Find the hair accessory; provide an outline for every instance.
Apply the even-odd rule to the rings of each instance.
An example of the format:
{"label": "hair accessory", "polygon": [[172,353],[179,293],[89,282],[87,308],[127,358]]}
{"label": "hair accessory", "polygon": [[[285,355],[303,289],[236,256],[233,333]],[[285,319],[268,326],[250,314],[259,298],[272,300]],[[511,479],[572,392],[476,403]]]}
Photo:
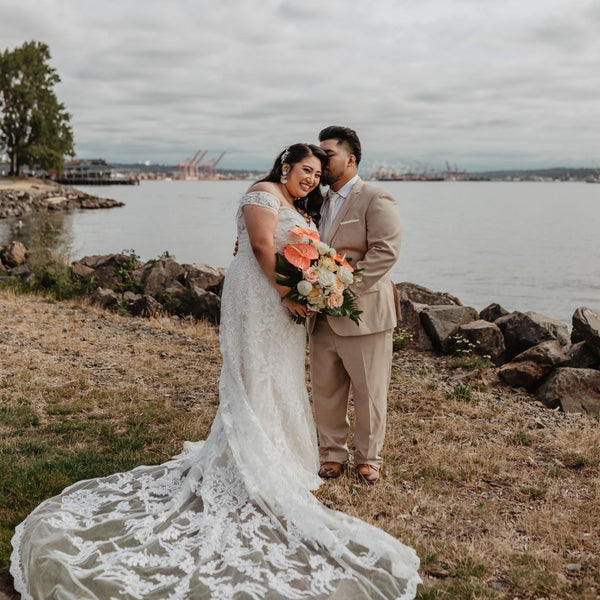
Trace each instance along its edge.
{"label": "hair accessory", "polygon": [[281,156],[281,164],[284,164],[287,160],[289,156],[289,146],[287,146],[284,150]]}

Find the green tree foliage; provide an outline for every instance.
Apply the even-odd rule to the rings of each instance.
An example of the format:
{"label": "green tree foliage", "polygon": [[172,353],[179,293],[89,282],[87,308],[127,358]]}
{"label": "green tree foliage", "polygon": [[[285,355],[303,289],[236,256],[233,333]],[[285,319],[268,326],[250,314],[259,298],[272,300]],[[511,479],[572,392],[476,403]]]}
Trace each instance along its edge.
{"label": "green tree foliage", "polygon": [[31,41],[11,51],[6,49],[0,56],[0,146],[5,148],[10,158],[10,175],[20,175],[23,165],[27,164],[31,168],[39,168],[49,171],[57,171],[62,169],[65,155],[73,155],[73,134],[69,123],[70,117],[63,104],[58,102],[54,89],[55,84],[60,83],[60,78],[54,69],[49,66],[50,52],[47,44]]}

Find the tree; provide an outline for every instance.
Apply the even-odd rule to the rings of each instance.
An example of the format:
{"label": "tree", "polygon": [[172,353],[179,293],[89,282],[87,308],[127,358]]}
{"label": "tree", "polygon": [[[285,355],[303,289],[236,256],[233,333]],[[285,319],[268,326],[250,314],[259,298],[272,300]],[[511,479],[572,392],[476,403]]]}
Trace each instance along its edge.
{"label": "tree", "polygon": [[58,171],[63,169],[65,155],[73,155],[73,134],[69,123],[70,117],[63,104],[59,103],[53,89],[61,80],[55,70],[49,66],[50,54],[48,46],[43,43],[31,41],[11,51],[6,49],[0,56],[0,146],[5,148],[10,158],[10,175],[20,175],[23,165],[27,164],[31,168],[39,168],[49,171]]}

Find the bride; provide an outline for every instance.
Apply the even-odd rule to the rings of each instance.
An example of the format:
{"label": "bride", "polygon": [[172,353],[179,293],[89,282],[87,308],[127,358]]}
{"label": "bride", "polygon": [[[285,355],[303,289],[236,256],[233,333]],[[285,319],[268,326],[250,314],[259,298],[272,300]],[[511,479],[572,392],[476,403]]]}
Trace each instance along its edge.
{"label": "bride", "polygon": [[319,486],[316,436],[304,381],[305,329],[292,321],[291,315],[307,315],[305,306],[284,297],[290,290],[275,283],[275,254],[294,238],[288,230],[296,226],[307,227],[306,212],[320,196],[318,184],[328,158],[318,146],[295,143],[278,156],[270,173],[242,197],[236,219],[240,248],[227,273],[222,297],[220,405],[207,441],[188,445],[184,453],[163,464],[76,483],[38,506],[16,529],[10,569],[23,600],[222,599],[409,599],[416,595],[419,561],[413,550],[377,528],[321,505],[310,492]]}

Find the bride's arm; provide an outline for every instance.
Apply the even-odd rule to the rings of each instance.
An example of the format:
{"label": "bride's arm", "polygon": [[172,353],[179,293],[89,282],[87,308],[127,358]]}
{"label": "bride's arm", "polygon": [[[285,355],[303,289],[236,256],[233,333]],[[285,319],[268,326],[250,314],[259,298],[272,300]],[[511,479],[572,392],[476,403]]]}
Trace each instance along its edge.
{"label": "bride's arm", "polygon": [[246,205],[242,208],[251,247],[259,265],[282,299],[285,305],[292,314],[306,316],[308,311],[304,305],[284,297],[290,292],[291,288],[277,283],[275,279],[276,255],[277,251],[274,242],[274,237],[279,215],[268,209],[255,205]]}
{"label": "bride's arm", "polygon": [[242,208],[251,246],[254,254],[261,268],[271,283],[277,290],[281,297],[285,296],[291,289],[280,285],[275,282],[276,250],[274,243],[274,236],[278,220],[278,216],[273,211],[257,205],[246,205]]}

